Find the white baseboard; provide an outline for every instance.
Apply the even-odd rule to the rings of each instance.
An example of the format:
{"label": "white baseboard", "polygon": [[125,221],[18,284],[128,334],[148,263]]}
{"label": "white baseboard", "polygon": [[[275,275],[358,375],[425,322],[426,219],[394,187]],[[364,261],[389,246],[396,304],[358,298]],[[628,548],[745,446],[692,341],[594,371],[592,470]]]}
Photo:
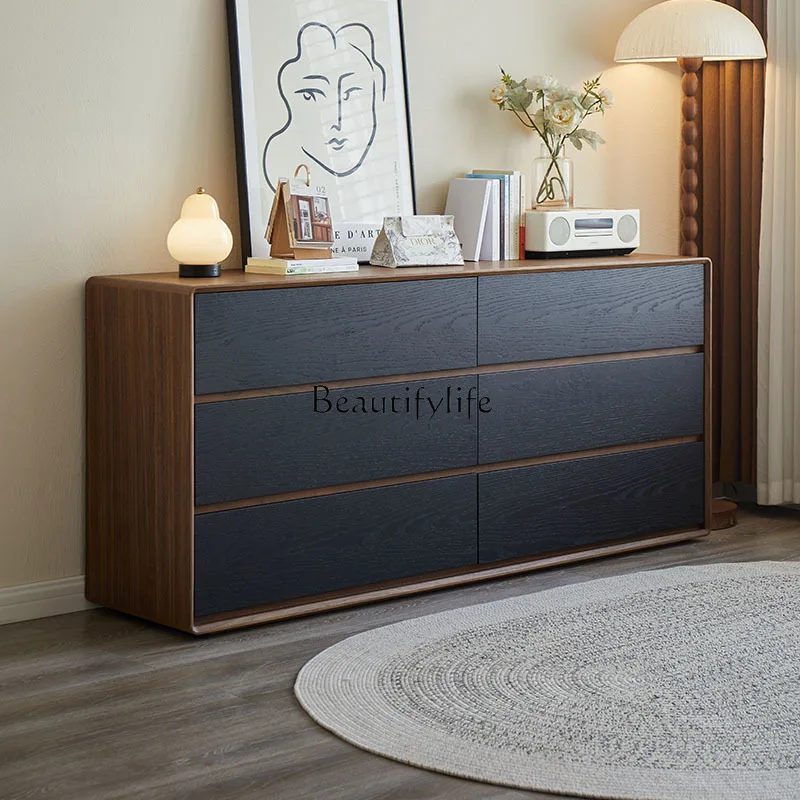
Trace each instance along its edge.
{"label": "white baseboard", "polygon": [[69,578],[54,580],[0,589],[0,625],[75,612],[96,607],[84,598],[84,575]]}

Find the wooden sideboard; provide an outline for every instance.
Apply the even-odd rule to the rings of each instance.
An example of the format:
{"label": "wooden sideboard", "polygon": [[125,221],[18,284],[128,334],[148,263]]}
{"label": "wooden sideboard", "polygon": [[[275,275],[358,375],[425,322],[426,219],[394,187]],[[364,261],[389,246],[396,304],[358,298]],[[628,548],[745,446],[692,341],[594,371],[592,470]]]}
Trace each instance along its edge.
{"label": "wooden sideboard", "polygon": [[197,635],[697,537],[710,527],[709,349],[710,262],[700,259],[636,255],[616,258],[469,264],[463,267],[388,269],[363,267],[356,273],[287,277],[225,272],[217,279],[179,279],[176,273],[94,277],[86,286],[87,447],[87,599]]}

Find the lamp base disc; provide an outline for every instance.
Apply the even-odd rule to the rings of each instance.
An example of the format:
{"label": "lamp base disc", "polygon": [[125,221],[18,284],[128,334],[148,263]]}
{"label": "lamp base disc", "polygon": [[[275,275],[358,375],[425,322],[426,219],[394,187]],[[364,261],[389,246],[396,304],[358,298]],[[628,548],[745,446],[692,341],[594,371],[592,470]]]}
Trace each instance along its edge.
{"label": "lamp base disc", "polygon": [[221,269],[219,263],[207,265],[199,265],[179,264],[179,277],[190,278],[210,278],[219,277]]}

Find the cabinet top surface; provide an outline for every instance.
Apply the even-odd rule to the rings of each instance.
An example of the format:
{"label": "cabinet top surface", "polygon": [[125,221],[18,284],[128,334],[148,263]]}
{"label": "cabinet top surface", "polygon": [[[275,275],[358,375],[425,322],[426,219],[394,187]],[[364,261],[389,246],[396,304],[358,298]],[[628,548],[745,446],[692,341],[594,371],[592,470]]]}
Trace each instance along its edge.
{"label": "cabinet top surface", "polygon": [[706,263],[708,259],[635,253],[628,256],[486,262],[467,262],[464,266],[387,268],[362,266],[355,272],[287,276],[279,275],[249,274],[237,269],[223,270],[220,277],[207,279],[180,278],[176,271],[90,277],[88,282],[186,294],[201,292],[233,291],[260,288],[278,288],[433,279],[583,270],[625,268]]}

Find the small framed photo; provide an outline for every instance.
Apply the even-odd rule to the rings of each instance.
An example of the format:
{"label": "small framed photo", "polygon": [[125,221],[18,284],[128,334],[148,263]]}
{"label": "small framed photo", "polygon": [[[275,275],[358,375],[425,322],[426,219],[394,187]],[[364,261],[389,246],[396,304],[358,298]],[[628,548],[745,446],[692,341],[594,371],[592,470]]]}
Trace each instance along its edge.
{"label": "small framed photo", "polygon": [[[334,238],[329,199],[324,193],[324,189],[319,188],[320,194],[315,191],[310,182],[310,174],[306,165],[306,180],[293,179],[279,181],[275,193],[264,240],[271,245],[270,253],[272,257],[289,258],[297,257],[297,251],[302,251],[301,257],[315,257],[314,250],[318,251],[316,257],[330,257]],[[323,256],[320,250],[326,251]]]}
{"label": "small framed photo", "polygon": [[301,193],[296,194],[292,191],[290,182],[290,200],[295,239],[298,244],[333,244],[333,236],[328,197]]}
{"label": "small framed photo", "polygon": [[270,251],[264,233],[277,187],[305,163],[313,176],[310,194],[293,198],[296,241],[311,242],[330,234],[333,255],[348,255],[367,262],[385,217],[415,213],[412,157],[407,100],[400,0],[327,0],[323,4],[300,0],[227,0],[232,71],[243,256],[267,257]]}

